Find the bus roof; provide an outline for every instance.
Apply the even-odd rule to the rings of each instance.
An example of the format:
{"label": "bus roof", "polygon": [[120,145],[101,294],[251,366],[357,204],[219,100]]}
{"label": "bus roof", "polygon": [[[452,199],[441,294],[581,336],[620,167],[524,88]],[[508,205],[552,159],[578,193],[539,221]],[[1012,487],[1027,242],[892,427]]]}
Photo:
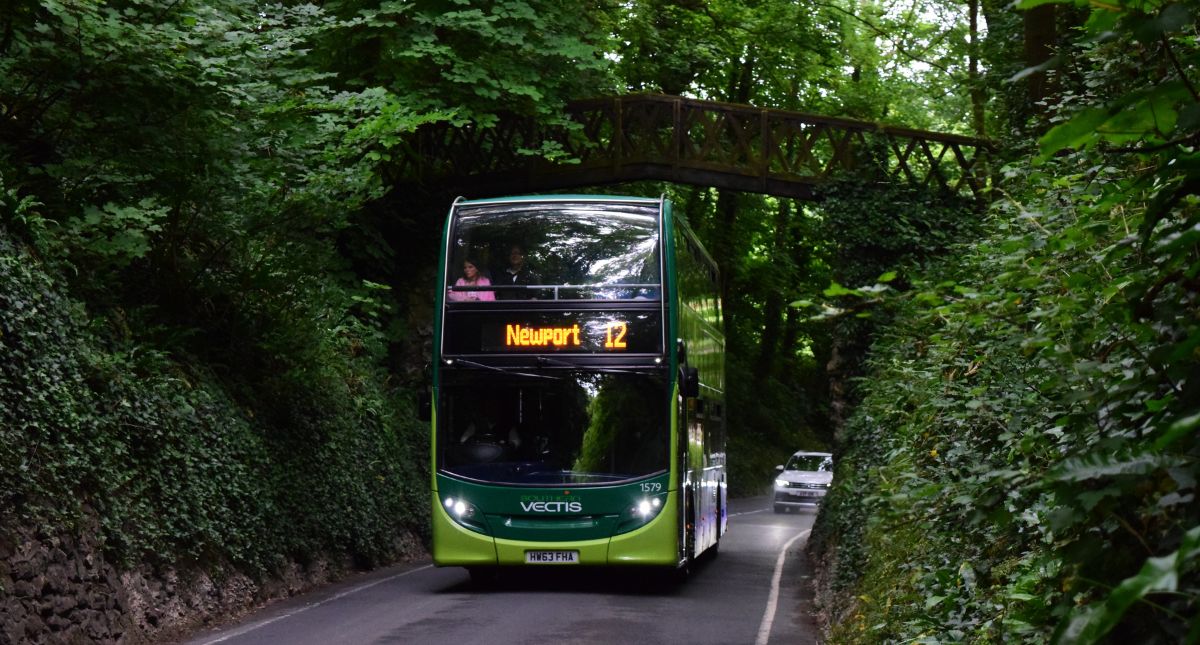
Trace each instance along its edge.
{"label": "bus roof", "polygon": [[512,196],[468,200],[460,199],[455,202],[455,206],[468,205],[479,205],[493,203],[549,202],[579,202],[584,201],[607,202],[623,202],[643,204],[656,204],[660,202],[661,198],[618,195],[602,195],[568,194],[566,195],[534,195]]}

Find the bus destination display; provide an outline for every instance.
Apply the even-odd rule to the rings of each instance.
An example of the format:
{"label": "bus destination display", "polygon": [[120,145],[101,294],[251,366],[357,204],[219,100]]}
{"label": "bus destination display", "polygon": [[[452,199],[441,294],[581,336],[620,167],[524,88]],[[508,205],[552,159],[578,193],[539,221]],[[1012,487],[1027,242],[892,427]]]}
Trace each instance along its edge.
{"label": "bus destination display", "polygon": [[456,315],[446,323],[456,328],[455,334],[446,337],[458,339],[454,347],[445,348],[450,353],[581,353],[594,354],[661,353],[661,316],[648,312],[578,312],[504,313]]}
{"label": "bus destination display", "polygon": [[[518,324],[506,324],[505,329],[505,347],[510,348],[541,347],[568,348],[580,348],[582,344],[580,334],[580,325],[577,323],[570,327],[547,327],[525,326]],[[605,329],[603,345],[604,349],[621,350],[627,349],[628,322],[623,321],[612,321],[605,324]]]}

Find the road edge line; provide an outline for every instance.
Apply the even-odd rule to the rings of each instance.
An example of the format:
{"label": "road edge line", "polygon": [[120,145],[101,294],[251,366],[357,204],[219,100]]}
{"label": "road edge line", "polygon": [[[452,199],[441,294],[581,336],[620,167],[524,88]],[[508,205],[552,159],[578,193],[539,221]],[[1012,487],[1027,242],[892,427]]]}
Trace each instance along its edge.
{"label": "road edge line", "polygon": [[795,541],[810,534],[812,529],[805,530],[791,538],[782,548],[776,563],[766,610],[759,628],[755,645],[767,645],[776,612],[783,566],[788,550]]}
{"label": "road edge line", "polygon": [[416,568],[405,571],[340,592],[330,597],[314,603],[309,604],[282,615],[240,628],[214,639],[202,643],[199,645],[213,645],[243,635],[311,609],[395,579],[417,572],[432,568],[432,563]]}

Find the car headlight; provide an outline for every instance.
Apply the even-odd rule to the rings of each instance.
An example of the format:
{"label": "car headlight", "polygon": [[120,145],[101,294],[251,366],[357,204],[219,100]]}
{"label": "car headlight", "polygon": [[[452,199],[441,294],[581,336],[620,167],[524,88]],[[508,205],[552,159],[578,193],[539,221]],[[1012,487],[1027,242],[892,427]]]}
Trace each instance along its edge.
{"label": "car headlight", "polygon": [[787,488],[788,484],[787,480],[779,479],[775,479],[775,486],[778,488]]}

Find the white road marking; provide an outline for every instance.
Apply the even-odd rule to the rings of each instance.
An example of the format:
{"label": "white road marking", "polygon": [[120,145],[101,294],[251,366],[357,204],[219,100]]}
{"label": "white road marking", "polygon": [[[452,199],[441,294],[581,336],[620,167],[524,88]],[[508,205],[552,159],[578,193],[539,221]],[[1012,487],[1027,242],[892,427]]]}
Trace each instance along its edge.
{"label": "white road marking", "polygon": [[311,609],[359,592],[386,582],[421,571],[432,568],[433,564],[424,566],[409,570],[344,591],[324,600],[309,604],[290,612],[273,618],[249,625],[202,644],[203,645],[213,645],[245,634]]}
{"label": "white road marking", "polygon": [[811,529],[807,529],[793,537],[784,545],[777,559],[767,606],[758,633],[755,645],[767,645],[775,615],[783,566],[787,551],[795,541],[811,533]]}

